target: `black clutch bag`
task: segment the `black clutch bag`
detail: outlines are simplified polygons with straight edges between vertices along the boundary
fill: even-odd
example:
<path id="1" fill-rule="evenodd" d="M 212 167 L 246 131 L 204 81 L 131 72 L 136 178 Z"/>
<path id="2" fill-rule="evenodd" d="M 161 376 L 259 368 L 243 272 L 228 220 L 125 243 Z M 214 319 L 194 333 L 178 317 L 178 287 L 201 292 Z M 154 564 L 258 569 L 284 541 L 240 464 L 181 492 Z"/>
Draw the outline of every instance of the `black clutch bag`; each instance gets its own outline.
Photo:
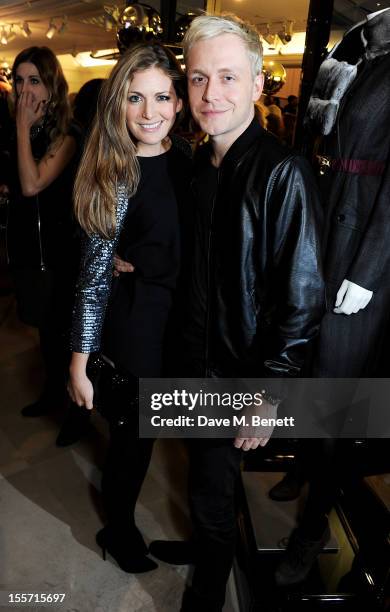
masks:
<path id="1" fill-rule="evenodd" d="M 138 418 L 138 378 L 128 373 L 114 367 L 101 355 L 97 353 L 90 355 L 87 366 L 87 376 L 91 380 L 94 390 L 94 405 L 101 415 L 113 426 L 122 426 Z"/>

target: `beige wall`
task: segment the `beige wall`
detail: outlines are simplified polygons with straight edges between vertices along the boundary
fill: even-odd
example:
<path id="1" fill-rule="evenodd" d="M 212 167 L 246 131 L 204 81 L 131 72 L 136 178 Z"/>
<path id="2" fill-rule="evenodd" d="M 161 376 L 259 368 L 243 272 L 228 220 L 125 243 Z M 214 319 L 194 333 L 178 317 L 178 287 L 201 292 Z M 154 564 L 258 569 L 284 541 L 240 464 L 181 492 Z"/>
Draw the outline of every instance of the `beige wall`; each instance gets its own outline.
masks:
<path id="1" fill-rule="evenodd" d="M 65 77 L 68 83 L 70 93 L 78 92 L 82 85 L 91 79 L 98 78 L 107 78 L 113 66 L 108 65 L 92 67 L 81 67 L 71 54 L 66 55 L 59 55 L 57 56 L 64 71 Z"/>

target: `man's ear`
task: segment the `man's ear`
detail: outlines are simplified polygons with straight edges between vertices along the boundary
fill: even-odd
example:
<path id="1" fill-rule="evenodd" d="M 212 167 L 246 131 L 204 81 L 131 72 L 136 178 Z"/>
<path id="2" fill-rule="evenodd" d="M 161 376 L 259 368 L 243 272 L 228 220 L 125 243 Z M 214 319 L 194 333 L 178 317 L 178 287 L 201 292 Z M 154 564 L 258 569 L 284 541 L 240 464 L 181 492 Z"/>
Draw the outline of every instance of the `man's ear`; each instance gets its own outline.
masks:
<path id="1" fill-rule="evenodd" d="M 260 97 L 262 93 L 264 84 L 264 75 L 262 72 L 257 75 L 256 75 L 253 86 L 253 99 L 252 97 L 253 102 L 256 102 Z"/>

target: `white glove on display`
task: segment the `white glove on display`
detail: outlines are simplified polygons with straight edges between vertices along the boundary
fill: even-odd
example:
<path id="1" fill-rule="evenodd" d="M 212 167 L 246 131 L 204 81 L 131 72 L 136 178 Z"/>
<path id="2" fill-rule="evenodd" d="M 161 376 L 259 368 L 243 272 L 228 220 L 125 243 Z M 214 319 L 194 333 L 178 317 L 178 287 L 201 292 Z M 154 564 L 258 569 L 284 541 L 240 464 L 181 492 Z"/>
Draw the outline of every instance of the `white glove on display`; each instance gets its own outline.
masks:
<path id="1" fill-rule="evenodd" d="M 346 279 L 344 279 L 337 294 L 335 305 L 333 312 L 337 314 L 344 314 L 349 315 L 353 313 L 356 313 L 360 310 L 365 308 L 372 298 L 373 292 L 366 289 Z"/>

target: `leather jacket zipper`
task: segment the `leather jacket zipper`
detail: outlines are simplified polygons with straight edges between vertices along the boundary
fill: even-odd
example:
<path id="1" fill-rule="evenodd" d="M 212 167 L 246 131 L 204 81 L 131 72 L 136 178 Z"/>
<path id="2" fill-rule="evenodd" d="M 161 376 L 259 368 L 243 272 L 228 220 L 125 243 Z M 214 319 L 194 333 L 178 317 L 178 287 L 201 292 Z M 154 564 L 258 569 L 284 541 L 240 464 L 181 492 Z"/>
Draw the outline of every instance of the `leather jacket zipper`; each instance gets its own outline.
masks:
<path id="1" fill-rule="evenodd" d="M 271 195 L 273 191 L 274 186 L 277 179 L 279 179 L 287 163 L 290 162 L 294 155 L 290 155 L 287 157 L 273 169 L 267 185 L 264 201 L 266 206 L 268 203 Z"/>
<path id="2" fill-rule="evenodd" d="M 211 373 L 209 361 L 209 347 L 210 343 L 209 339 L 210 327 L 210 299 L 211 277 L 210 269 L 211 257 L 212 235 L 214 215 L 215 206 L 217 198 L 220 181 L 221 170 L 218 167 L 217 178 L 217 187 L 213 199 L 210 214 L 210 226 L 208 238 L 207 265 L 207 305 L 206 314 L 205 337 L 205 357 L 204 361 L 205 365 L 205 377 L 210 377 Z"/>

